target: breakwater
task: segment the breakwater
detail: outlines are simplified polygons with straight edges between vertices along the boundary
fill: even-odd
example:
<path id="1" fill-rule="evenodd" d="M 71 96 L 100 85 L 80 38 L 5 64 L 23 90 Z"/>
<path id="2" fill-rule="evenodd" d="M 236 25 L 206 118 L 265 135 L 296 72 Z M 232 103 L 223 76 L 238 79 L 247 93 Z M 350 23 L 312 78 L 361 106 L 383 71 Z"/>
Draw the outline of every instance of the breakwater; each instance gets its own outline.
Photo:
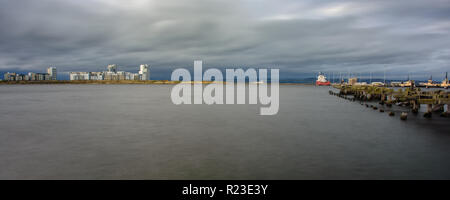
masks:
<path id="1" fill-rule="evenodd" d="M 405 107 L 409 107 L 409 112 L 402 112 L 400 118 L 406 121 L 408 113 L 418 114 L 419 108 L 422 106 L 426 106 L 426 111 L 423 115 L 427 118 L 431 118 L 434 113 L 438 113 L 442 117 L 450 117 L 450 112 L 448 108 L 450 107 L 450 92 L 442 90 L 427 91 L 423 91 L 419 88 L 415 87 L 405 88 L 393 88 L 359 85 L 334 85 L 333 87 L 339 90 L 339 92 L 329 91 L 329 95 L 334 95 L 352 101 L 359 101 L 363 106 L 370 107 L 381 112 L 385 112 L 388 108 L 392 108 L 393 105 Z M 367 102 L 379 102 L 380 108 L 376 106 L 367 104 Z M 392 111 L 390 111 L 388 116 L 393 116 L 396 114 Z M 447 104 L 447 110 L 443 109 Z"/>

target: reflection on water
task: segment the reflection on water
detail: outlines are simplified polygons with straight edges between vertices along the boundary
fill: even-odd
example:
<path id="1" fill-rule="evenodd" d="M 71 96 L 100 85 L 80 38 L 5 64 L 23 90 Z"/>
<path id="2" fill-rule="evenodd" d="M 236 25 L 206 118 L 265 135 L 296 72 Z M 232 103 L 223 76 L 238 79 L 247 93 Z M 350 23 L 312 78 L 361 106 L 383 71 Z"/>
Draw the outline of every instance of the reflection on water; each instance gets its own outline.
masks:
<path id="1" fill-rule="evenodd" d="M 410 115 L 407 121 L 401 121 L 398 115 L 394 117 L 367 108 L 359 104 L 328 95 L 328 88 L 305 86 L 280 86 L 280 112 L 274 116 L 259 116 L 260 105 L 173 105 L 170 99 L 171 86 L 141 85 L 0 85 L 0 179 L 227 179 L 408 179 L 412 178 L 427 179 L 450 179 L 450 135 L 449 120 L 435 116 L 430 120 Z"/>

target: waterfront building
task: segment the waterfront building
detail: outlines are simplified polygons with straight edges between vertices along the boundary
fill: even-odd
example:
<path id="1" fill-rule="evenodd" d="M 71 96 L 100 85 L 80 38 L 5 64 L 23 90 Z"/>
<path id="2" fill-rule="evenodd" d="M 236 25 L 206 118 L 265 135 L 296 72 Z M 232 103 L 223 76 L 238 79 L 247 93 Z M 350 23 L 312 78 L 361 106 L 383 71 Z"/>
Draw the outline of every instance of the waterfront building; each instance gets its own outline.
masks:
<path id="1" fill-rule="evenodd" d="M 27 74 L 9 73 L 9 72 L 4 74 L 4 80 L 7 81 L 37 81 L 50 80 L 50 75 L 46 73 L 36 73 L 30 72 Z"/>
<path id="2" fill-rule="evenodd" d="M 50 74 L 46 73 L 37 73 L 29 72 L 28 75 L 28 80 L 33 81 L 37 81 L 50 80 Z"/>
<path id="3" fill-rule="evenodd" d="M 136 73 L 127 72 L 123 71 L 118 71 L 117 73 L 111 72 L 105 72 L 104 79 L 105 80 L 141 80 L 141 78 L 140 74 Z"/>
<path id="4" fill-rule="evenodd" d="M 105 72 L 104 76 L 104 80 L 120 80 L 119 77 L 118 73 L 113 72 L 109 71 L 108 71 L 106 72 Z"/>
<path id="5" fill-rule="evenodd" d="M 14 80 L 19 81 L 25 81 L 29 79 L 28 76 L 29 75 L 21 74 L 17 74 L 16 77 L 16 79 Z"/>
<path id="6" fill-rule="evenodd" d="M 102 72 L 90 72 L 89 75 L 89 80 L 104 80 L 104 73 Z"/>
<path id="7" fill-rule="evenodd" d="M 28 74 L 9 73 L 10 72 L 5 73 L 4 76 L 4 80 L 7 81 L 36 81 L 53 80 L 57 80 L 56 77 L 56 69 L 55 67 L 51 67 L 47 69 L 47 72 L 49 73 L 40 73 L 28 72 Z"/>
<path id="8" fill-rule="evenodd" d="M 113 64 L 109 65 L 107 67 L 108 72 L 117 73 L 117 65 Z"/>
<path id="9" fill-rule="evenodd" d="M 30 81 L 35 81 L 36 79 L 36 73 L 30 72 L 29 71 L 28 76 Z"/>
<path id="10" fill-rule="evenodd" d="M 141 75 L 141 79 L 139 80 L 149 80 L 150 78 L 149 66 L 146 64 L 142 64 L 141 66 L 140 64 L 140 69 L 139 74 Z"/>
<path id="11" fill-rule="evenodd" d="M 115 80 L 125 80 L 125 71 L 119 71 L 115 74 L 116 78 Z"/>
<path id="12" fill-rule="evenodd" d="M 137 73 L 133 73 L 127 72 L 126 73 L 125 79 L 128 80 L 142 80 L 142 78 L 141 74 Z"/>
<path id="13" fill-rule="evenodd" d="M 50 78 L 50 80 L 57 80 L 57 71 L 55 67 L 50 67 L 48 68 L 47 69 L 47 74 L 49 74 Z"/>
<path id="14" fill-rule="evenodd" d="M 38 79 L 39 81 L 44 80 L 51 80 L 50 77 L 51 76 L 47 73 L 37 73 L 38 77 Z"/>

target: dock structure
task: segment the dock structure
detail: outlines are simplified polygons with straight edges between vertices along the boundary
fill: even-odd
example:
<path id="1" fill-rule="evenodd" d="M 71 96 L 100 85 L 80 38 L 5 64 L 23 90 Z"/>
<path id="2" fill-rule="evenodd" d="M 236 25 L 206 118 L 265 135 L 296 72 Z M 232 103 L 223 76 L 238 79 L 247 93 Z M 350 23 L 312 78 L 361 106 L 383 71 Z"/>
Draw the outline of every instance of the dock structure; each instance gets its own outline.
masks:
<path id="1" fill-rule="evenodd" d="M 401 88 L 396 89 L 392 88 L 364 85 L 347 85 L 343 84 L 339 85 L 335 84 L 333 87 L 340 90 L 338 94 L 330 90 L 330 94 L 355 101 L 379 101 L 379 105 L 386 105 L 386 107 L 392 107 L 392 105 L 396 105 L 410 107 L 412 113 L 418 113 L 420 107 L 423 105 L 427 106 L 427 110 L 423 117 L 430 118 L 433 112 L 441 112 L 441 116 L 446 117 L 450 117 L 450 92 L 442 90 L 428 91 L 423 91 L 419 88 L 415 87 Z M 444 106 L 447 105 L 447 109 L 444 113 Z"/>

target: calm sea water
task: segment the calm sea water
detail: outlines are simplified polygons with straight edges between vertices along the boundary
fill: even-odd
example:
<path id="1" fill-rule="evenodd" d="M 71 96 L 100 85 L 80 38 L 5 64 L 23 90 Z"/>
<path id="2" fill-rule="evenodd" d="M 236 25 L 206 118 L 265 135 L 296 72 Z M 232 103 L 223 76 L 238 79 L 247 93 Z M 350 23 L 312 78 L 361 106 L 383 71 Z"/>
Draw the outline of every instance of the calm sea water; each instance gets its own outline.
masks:
<path id="1" fill-rule="evenodd" d="M 408 121 L 400 121 L 398 113 L 394 118 L 356 103 L 328 95 L 328 88 L 309 86 L 280 86 L 280 112 L 274 116 L 262 116 L 258 115 L 260 105 L 173 105 L 170 99 L 171 86 L 147 85 L 12 85 L 0 87 L 0 179 L 450 179 L 450 120 L 436 116 L 430 120 L 410 115 Z"/>

